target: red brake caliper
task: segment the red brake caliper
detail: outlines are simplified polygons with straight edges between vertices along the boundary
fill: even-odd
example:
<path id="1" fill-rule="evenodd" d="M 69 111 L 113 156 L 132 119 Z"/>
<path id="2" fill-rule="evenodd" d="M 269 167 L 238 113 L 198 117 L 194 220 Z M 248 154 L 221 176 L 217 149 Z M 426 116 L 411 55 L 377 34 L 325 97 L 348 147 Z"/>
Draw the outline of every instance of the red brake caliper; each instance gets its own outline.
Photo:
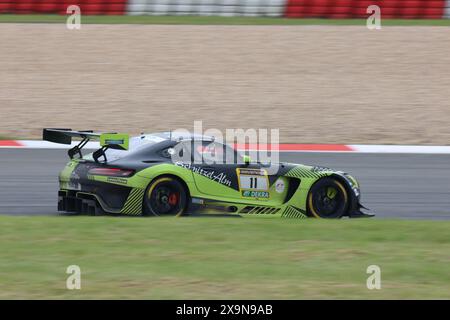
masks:
<path id="1" fill-rule="evenodd" d="M 168 202 L 171 206 L 175 206 L 178 202 L 178 194 L 176 193 L 171 193 L 169 196 Z"/>

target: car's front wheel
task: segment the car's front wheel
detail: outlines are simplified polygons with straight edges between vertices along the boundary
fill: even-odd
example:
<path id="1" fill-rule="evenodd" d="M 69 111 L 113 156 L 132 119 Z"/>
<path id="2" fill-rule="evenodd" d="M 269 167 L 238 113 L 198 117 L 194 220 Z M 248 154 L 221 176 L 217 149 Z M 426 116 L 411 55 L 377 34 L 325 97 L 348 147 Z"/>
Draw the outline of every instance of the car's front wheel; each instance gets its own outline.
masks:
<path id="1" fill-rule="evenodd" d="M 332 178 L 323 178 L 315 183 L 312 187 L 308 195 L 308 211 L 311 216 L 318 218 L 341 218 L 345 213 L 348 207 L 349 199 L 347 191 L 341 182 Z"/>
<path id="2" fill-rule="evenodd" d="M 165 216 L 181 216 L 185 212 L 187 205 L 187 193 L 181 182 L 175 178 L 171 177 L 161 177 L 155 179 L 149 186 L 145 194 L 144 205 L 146 215 Z"/>

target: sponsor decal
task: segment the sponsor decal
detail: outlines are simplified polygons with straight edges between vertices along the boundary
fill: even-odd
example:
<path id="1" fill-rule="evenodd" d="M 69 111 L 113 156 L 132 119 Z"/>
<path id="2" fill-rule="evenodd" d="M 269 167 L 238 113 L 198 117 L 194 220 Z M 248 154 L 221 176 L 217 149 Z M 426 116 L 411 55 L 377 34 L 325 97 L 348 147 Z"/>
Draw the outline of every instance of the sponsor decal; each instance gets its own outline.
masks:
<path id="1" fill-rule="evenodd" d="M 125 141 L 123 139 L 119 140 L 107 139 L 105 140 L 105 144 L 112 145 L 117 145 L 124 144 Z"/>
<path id="2" fill-rule="evenodd" d="M 267 173 L 264 169 L 256 169 L 236 168 L 239 184 L 239 188 L 243 197 L 264 198 L 269 198 L 270 195 L 268 191 L 269 187 L 269 182 L 268 178 Z"/>
<path id="3" fill-rule="evenodd" d="M 201 175 L 213 181 L 217 182 L 226 186 L 231 187 L 232 183 L 232 182 L 225 173 L 222 172 L 218 173 L 214 170 L 206 170 L 199 166 L 196 166 L 191 163 L 189 163 L 175 162 L 176 165 L 184 168 Z"/>
<path id="4" fill-rule="evenodd" d="M 285 183 L 282 179 L 278 179 L 275 183 L 275 189 L 277 193 L 283 193 L 285 189 Z"/>
<path id="5" fill-rule="evenodd" d="M 266 176 L 267 174 L 265 170 L 263 169 L 248 169 L 238 168 L 240 175 L 247 175 Z"/>
<path id="6" fill-rule="evenodd" d="M 269 198 L 270 194 L 268 192 L 264 191 L 259 191 L 243 190 L 242 192 L 242 196 L 244 197 L 261 198 Z"/>
<path id="7" fill-rule="evenodd" d="M 108 177 L 107 180 L 107 182 L 119 184 L 124 184 L 126 185 L 128 181 L 127 179 L 118 177 Z"/>
<path id="8" fill-rule="evenodd" d="M 80 192 L 81 188 L 80 179 L 80 175 L 74 171 L 71 175 L 70 178 L 68 185 L 69 183 L 69 188 L 73 190 L 79 190 Z"/>
<path id="9" fill-rule="evenodd" d="M 328 172 L 333 171 L 333 170 L 327 167 L 324 167 L 316 166 L 312 168 L 311 171 L 317 173 Z"/>

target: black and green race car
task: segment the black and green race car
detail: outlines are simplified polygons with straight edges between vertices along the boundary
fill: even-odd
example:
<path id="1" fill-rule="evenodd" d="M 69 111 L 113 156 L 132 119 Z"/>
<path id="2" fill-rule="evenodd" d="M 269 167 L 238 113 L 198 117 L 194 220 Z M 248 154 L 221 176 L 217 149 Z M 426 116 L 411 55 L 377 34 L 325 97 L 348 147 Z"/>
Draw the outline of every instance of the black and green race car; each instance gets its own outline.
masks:
<path id="1" fill-rule="evenodd" d="M 71 145 L 73 138 L 81 138 L 80 143 L 68 151 L 70 160 L 59 176 L 58 210 L 67 212 L 100 215 L 108 214 L 158 216 L 178 216 L 196 214 L 206 214 L 248 216 L 265 216 L 289 218 L 319 218 L 364 217 L 371 216 L 360 211 L 363 207 L 360 203 L 360 186 L 356 179 L 346 173 L 326 168 L 287 163 L 279 164 L 252 162 L 247 155 L 242 155 L 232 147 L 210 137 L 187 135 L 175 135 L 171 132 L 147 134 L 130 138 L 127 134 L 113 133 L 98 133 L 90 131 L 73 131 L 69 129 L 44 129 L 43 140 Z M 91 140 L 99 140 L 101 148 L 83 157 L 82 149 Z M 226 161 L 217 161 L 217 155 L 226 155 Z"/>

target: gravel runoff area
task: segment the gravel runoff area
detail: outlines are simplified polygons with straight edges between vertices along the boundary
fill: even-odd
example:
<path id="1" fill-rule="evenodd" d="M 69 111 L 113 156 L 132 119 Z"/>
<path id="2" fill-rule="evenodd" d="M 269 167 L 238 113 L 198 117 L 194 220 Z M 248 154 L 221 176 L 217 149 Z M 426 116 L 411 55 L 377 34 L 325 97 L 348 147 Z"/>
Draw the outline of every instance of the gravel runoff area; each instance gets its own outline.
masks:
<path id="1" fill-rule="evenodd" d="M 204 127 L 227 128 L 279 128 L 282 142 L 326 143 L 450 144 L 450 27 L 385 27 L 379 31 L 371 31 L 361 26 L 186 26 L 164 25 L 83 25 L 81 30 L 67 30 L 63 24 L 0 24 L 0 135 L 25 138 L 40 138 L 41 127 L 72 127 L 78 129 L 114 130 L 134 133 L 181 128 L 193 129 L 193 120 L 204 120 Z"/>

